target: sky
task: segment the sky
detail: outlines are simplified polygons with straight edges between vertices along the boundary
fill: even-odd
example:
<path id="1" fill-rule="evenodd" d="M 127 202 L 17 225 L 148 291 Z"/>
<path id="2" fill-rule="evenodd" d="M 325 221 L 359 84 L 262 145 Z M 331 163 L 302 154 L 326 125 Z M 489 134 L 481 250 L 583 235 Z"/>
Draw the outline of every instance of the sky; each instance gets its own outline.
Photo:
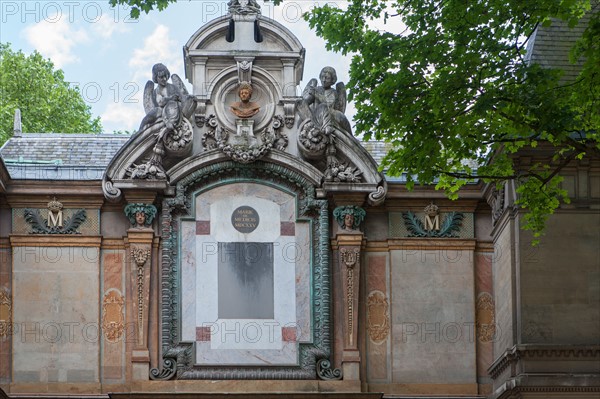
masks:
<path id="1" fill-rule="evenodd" d="M 78 87 L 86 103 L 91 106 L 93 115 L 101 117 L 104 132 L 135 131 L 144 115 L 142 100 L 143 89 L 147 80 L 151 80 L 151 66 L 160 61 L 185 80 L 182 48 L 195 31 L 209 21 L 227 13 L 226 1 L 202 0 L 180 0 L 163 11 L 154 11 L 149 14 L 142 14 L 138 20 L 130 19 L 128 6 L 109 7 L 108 0 L 92 1 L 74 1 L 0 0 L 0 42 L 9 42 L 14 50 L 21 50 L 27 54 L 36 50 L 64 71 L 65 79 L 74 87 Z M 339 81 L 347 83 L 350 57 L 326 51 L 325 42 L 314 34 L 302 18 L 302 13 L 315 6 L 324 5 L 325 1 L 290 0 L 277 7 L 259 0 L 263 16 L 270 17 L 283 24 L 295 34 L 306 49 L 306 54 L 303 80 L 298 88 L 299 92 L 311 78 L 317 78 L 322 67 L 329 65 L 336 69 Z M 353 105 L 349 104 L 346 113 L 351 120 L 355 112 Z M 345 6 L 345 1 L 333 2 L 327 1 L 330 5 Z M 186 82 L 190 92 L 192 85 Z"/>

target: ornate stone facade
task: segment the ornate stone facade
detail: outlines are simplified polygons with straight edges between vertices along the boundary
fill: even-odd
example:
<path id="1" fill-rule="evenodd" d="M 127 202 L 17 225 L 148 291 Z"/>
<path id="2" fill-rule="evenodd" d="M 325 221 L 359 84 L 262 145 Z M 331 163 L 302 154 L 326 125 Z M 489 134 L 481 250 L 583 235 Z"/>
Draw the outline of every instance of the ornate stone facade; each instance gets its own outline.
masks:
<path id="1" fill-rule="evenodd" d="M 0 386 L 11 394 L 54 396 L 64 395 L 173 396 L 203 392 L 207 395 L 378 397 L 487 397 L 491 399 L 540 396 L 595 397 L 600 386 L 598 332 L 600 328 L 598 288 L 600 161 L 574 162 L 566 168 L 565 188 L 575 192 L 572 204 L 553 215 L 541 247 L 530 247 L 531 236 L 519 229 L 522 214 L 515 206 L 518 187 L 512 180 L 497 188 L 477 181 L 462 188 L 455 202 L 426 185 L 407 192 L 404 180 L 384 175 L 377 166 L 387 148 L 383 143 L 362 144 L 353 136 L 346 110 L 346 90 L 333 68 L 325 67 L 296 94 L 310 56 L 288 28 L 262 14 L 257 2 L 232 0 L 228 14 L 204 24 L 185 43 L 182 78 L 157 63 L 144 94 L 144 119 L 132 137 L 56 135 L 44 145 L 39 135 L 23 133 L 18 120 L 13 138 L 1 149 L 0 176 Z M 97 165 L 67 165 L 71 179 L 56 177 L 57 165 L 18 163 L 21 156 L 60 158 L 58 154 L 67 147 L 75 159 L 92 158 Z M 50 177 L 30 179 L 27 172 L 41 168 Z M 541 153 L 526 153 L 530 162 L 548 162 Z"/>

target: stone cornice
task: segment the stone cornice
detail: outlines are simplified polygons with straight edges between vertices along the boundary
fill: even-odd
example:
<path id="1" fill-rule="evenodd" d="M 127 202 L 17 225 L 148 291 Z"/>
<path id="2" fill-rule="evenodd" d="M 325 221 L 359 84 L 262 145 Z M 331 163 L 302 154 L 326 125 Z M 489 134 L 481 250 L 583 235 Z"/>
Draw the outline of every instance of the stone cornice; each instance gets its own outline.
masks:
<path id="1" fill-rule="evenodd" d="M 426 192 L 414 197 L 410 196 L 411 192 L 401 193 L 405 197 L 387 198 L 384 205 L 386 210 L 390 212 L 422 211 L 421 210 L 432 202 L 439 207 L 441 212 L 449 212 L 453 211 L 462 212 L 467 212 L 471 213 L 475 212 L 482 200 L 482 198 L 463 198 L 455 201 L 451 200 L 444 196 L 438 196 L 433 194 L 436 192 Z"/>
<path id="2" fill-rule="evenodd" d="M 494 251 L 494 243 L 492 242 L 481 241 L 477 241 L 476 245 L 475 252 L 486 253 L 493 253 Z"/>
<path id="3" fill-rule="evenodd" d="M 600 360 L 600 345 L 541 345 L 535 344 L 533 345 L 516 345 L 504 352 L 504 354 L 494 361 L 492 365 L 488 368 L 488 372 L 494 380 L 508 367 L 522 359 L 529 358 L 596 358 Z"/>
<path id="4" fill-rule="evenodd" d="M 47 204 L 54 196 L 63 204 L 65 208 L 100 208 L 104 202 L 104 197 L 101 191 L 100 186 L 96 184 L 97 188 L 73 183 L 67 187 L 61 184 L 49 185 L 42 187 L 32 183 L 32 187 L 25 187 L 22 192 L 15 192 L 11 189 L 6 196 L 7 203 L 13 208 L 47 208 Z"/>
<path id="5" fill-rule="evenodd" d="M 12 247 L 101 247 L 102 236 L 67 235 L 54 234 L 50 235 L 43 234 L 35 235 L 31 234 L 29 235 L 13 235 L 9 236 L 10 243 Z"/>
<path id="6" fill-rule="evenodd" d="M 102 238 L 101 248 L 104 250 L 121 250 L 125 249 L 125 243 L 123 239 L 115 238 Z"/>
<path id="7" fill-rule="evenodd" d="M 390 239 L 386 241 L 368 241 L 366 244 L 366 252 L 384 252 L 394 250 L 471 250 L 475 251 L 477 244 L 476 239 L 442 238 L 404 238 L 400 239 Z"/>

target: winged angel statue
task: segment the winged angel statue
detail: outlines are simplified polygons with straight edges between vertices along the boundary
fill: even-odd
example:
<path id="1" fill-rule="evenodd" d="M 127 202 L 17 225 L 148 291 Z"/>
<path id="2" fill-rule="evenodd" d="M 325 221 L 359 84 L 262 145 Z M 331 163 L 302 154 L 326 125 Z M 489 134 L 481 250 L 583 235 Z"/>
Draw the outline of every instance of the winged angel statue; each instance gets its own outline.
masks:
<path id="1" fill-rule="evenodd" d="M 160 179 L 166 177 L 162 164 L 162 159 L 165 153 L 182 154 L 190 148 L 193 133 L 190 118 L 196 107 L 196 99 L 189 94 L 181 78 L 175 74 L 171 75 L 165 64 L 159 63 L 152 67 L 152 81 L 147 82 L 144 89 L 143 103 L 146 114 L 139 127 L 139 131 L 151 129 L 155 132 L 157 138 L 152 155 L 148 162 L 138 165 L 133 165 L 130 169 L 131 177 L 141 179 Z M 170 77 L 173 83 L 167 83 Z"/>
<path id="2" fill-rule="evenodd" d="M 349 162 L 342 161 L 336 157 L 335 141 L 337 132 L 352 135 L 351 125 L 344 113 L 346 108 L 347 97 L 345 86 L 341 81 L 333 87 L 337 80 L 337 75 L 334 68 L 327 66 L 322 69 L 320 73 L 321 86 L 317 86 L 317 80 L 313 78 L 309 82 L 303 92 L 302 99 L 297 105 L 300 118 L 299 148 L 303 156 L 308 159 L 317 160 L 325 158 L 327 167 L 324 178 L 328 181 L 341 182 L 358 182 L 361 178 L 361 172 Z"/>

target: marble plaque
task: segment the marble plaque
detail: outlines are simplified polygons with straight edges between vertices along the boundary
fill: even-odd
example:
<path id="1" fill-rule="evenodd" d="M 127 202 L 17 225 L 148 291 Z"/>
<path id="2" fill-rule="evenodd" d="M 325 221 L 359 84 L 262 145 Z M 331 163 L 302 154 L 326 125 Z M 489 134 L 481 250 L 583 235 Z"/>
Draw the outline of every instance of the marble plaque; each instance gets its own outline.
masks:
<path id="1" fill-rule="evenodd" d="M 242 206 L 235 209 L 231 217 L 231 221 L 234 228 L 238 231 L 242 233 L 250 233 L 254 231 L 257 227 L 259 223 L 260 219 L 257 211 L 253 208 L 249 206 Z"/>
<path id="2" fill-rule="evenodd" d="M 220 242 L 218 248 L 219 253 L 218 276 L 218 313 L 219 319 L 274 319 L 274 286 L 273 263 L 273 243 L 237 242 Z"/>
<path id="3" fill-rule="evenodd" d="M 311 244 L 310 222 L 297 219 L 297 200 L 294 195 L 266 185 L 245 182 L 220 186 L 198 193 L 195 199 L 194 219 L 182 220 L 181 231 L 181 322 L 182 340 L 195 342 L 195 359 L 197 365 L 267 365 L 298 365 L 299 344 L 312 342 L 311 287 Z M 254 225 L 236 225 L 236 222 Z"/>

